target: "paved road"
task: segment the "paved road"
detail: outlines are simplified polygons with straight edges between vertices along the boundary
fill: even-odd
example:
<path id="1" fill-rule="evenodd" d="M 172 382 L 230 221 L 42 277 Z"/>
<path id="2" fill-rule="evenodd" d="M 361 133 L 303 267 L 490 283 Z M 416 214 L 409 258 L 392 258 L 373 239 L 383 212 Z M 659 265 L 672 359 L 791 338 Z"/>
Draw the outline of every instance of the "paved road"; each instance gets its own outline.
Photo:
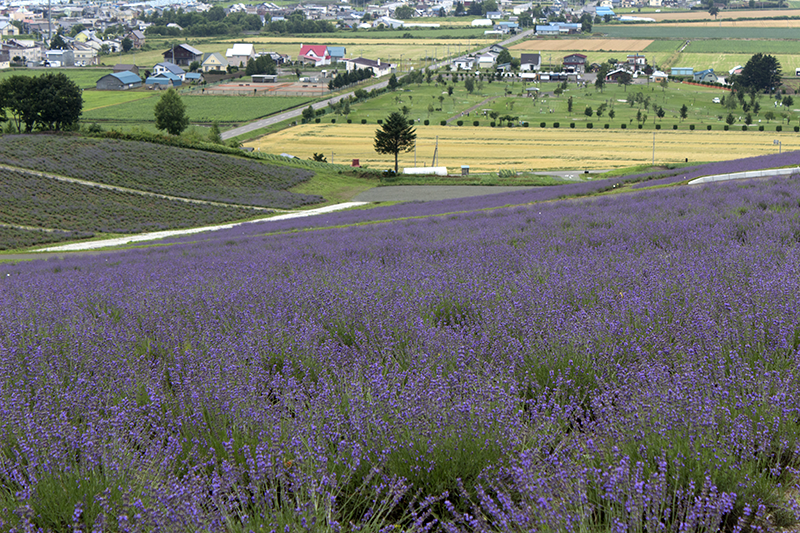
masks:
<path id="1" fill-rule="evenodd" d="M 225 140 L 263 128 L 283 121 L 301 117 L 304 108 L 287 111 L 262 119 L 256 121 L 246 125 L 226 131 L 221 134 L 222 139 Z M 352 91 L 334 97 L 328 98 L 312 104 L 312 108 L 316 110 L 327 107 L 331 103 L 335 103 L 344 98 L 354 96 L 354 92 Z M 520 33 L 505 40 L 498 44 L 506 46 L 533 33 L 532 29 Z M 388 79 L 363 88 L 368 91 L 375 89 L 386 87 L 388 84 Z M 449 59 L 428 67 L 423 67 L 425 70 L 429 68 L 435 70 L 440 68 L 449 63 Z M 485 47 L 477 52 L 480 53 L 487 51 L 489 47 Z"/>

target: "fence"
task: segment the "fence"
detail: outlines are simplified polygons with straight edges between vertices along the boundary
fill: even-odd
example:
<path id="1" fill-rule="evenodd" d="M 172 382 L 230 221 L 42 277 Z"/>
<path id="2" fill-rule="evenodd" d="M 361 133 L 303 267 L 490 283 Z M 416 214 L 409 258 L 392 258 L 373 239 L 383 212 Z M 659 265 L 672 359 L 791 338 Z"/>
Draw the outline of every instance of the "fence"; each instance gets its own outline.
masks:
<path id="1" fill-rule="evenodd" d="M 787 168 L 767 170 L 752 171 L 736 173 L 722 174 L 706 176 L 689 181 L 689 185 L 720 181 L 724 181 L 738 179 L 755 178 L 766 177 L 783 176 L 795 174 L 800 174 L 800 167 L 793 168 Z"/>

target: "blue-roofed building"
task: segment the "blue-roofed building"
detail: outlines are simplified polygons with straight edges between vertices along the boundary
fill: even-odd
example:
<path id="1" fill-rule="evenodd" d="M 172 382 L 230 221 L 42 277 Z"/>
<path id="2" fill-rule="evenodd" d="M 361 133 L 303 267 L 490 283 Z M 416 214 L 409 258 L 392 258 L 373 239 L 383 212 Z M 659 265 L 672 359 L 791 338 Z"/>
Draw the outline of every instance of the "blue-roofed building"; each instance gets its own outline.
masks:
<path id="1" fill-rule="evenodd" d="M 718 78 L 712 69 L 708 69 L 693 73 L 693 80 L 698 83 L 714 83 L 718 82 Z"/>
<path id="2" fill-rule="evenodd" d="M 185 79 L 185 72 L 182 68 L 177 65 L 170 62 L 163 62 L 155 65 L 153 69 L 153 74 L 158 75 L 164 73 L 170 73 L 174 75 L 179 77 L 181 80 Z"/>
<path id="3" fill-rule="evenodd" d="M 342 46 L 328 46 L 327 48 L 331 63 L 335 63 L 341 61 L 346 55 L 346 47 Z"/>
<path id="4" fill-rule="evenodd" d="M 162 72 L 162 73 L 148 77 L 145 82 L 146 87 L 149 89 L 159 88 L 160 89 L 175 87 L 179 87 L 183 84 L 181 78 L 169 72 Z"/>
<path id="5" fill-rule="evenodd" d="M 108 74 L 100 78 L 96 83 L 96 89 L 101 90 L 125 90 L 137 88 L 142 86 L 142 80 L 138 75 L 130 71 L 124 71 L 120 72 Z"/>
<path id="6" fill-rule="evenodd" d="M 692 67 L 672 67 L 670 70 L 670 76 L 694 76 L 694 72 Z"/>
<path id="7" fill-rule="evenodd" d="M 202 81 L 203 79 L 202 74 L 198 72 L 189 72 L 191 73 L 186 73 L 185 77 L 185 81 L 188 83 L 198 83 Z"/>
<path id="8" fill-rule="evenodd" d="M 550 35 L 559 36 L 560 31 L 558 26 L 550 25 L 537 25 L 535 31 L 536 35 Z"/>
<path id="9" fill-rule="evenodd" d="M 605 18 L 607 14 L 609 16 L 612 18 L 616 18 L 616 15 L 612 9 L 607 7 L 597 7 L 595 12 L 598 17 Z"/>

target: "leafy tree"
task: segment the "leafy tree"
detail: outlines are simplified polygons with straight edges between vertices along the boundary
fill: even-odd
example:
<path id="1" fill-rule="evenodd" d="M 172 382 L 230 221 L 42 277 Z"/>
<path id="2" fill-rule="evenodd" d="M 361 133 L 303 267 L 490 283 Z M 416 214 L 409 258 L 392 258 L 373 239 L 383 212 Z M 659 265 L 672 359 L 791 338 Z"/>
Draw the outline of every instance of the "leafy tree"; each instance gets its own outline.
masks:
<path id="1" fill-rule="evenodd" d="M 212 124 L 211 128 L 208 135 L 208 141 L 217 144 L 222 144 L 221 132 L 218 121 L 215 120 Z"/>
<path id="2" fill-rule="evenodd" d="M 78 34 L 86 29 L 84 25 L 79 23 L 74 25 L 70 28 L 70 37 L 74 37 Z"/>
<path id="3" fill-rule="evenodd" d="M 416 134 L 414 129 L 403 114 L 399 112 L 393 112 L 387 118 L 375 134 L 374 145 L 376 152 L 383 154 L 393 154 L 395 161 L 395 173 L 398 173 L 398 154 L 401 152 L 408 152 L 414 148 L 416 139 Z"/>
<path id="4" fill-rule="evenodd" d="M 71 48 L 67 44 L 62 37 L 60 33 L 57 33 L 51 41 L 49 49 L 52 50 L 68 50 Z"/>
<path id="5" fill-rule="evenodd" d="M 512 58 L 510 53 L 507 49 L 503 49 L 499 54 L 495 62 L 499 65 L 512 62 Z"/>
<path id="6" fill-rule="evenodd" d="M 482 6 L 482 2 L 473 1 L 467 9 L 467 15 L 472 16 L 482 16 L 483 14 Z"/>
<path id="7" fill-rule="evenodd" d="M 77 124 L 81 114 L 83 101 L 80 88 L 63 73 L 54 74 L 50 73 L 38 77 L 12 76 L 0 82 L 0 100 L 3 110 L 0 122 L 5 120 L 5 108 L 10 111 L 17 131 L 21 133 L 23 124 L 27 133 L 35 129 L 56 131 L 68 129 Z"/>
<path id="8" fill-rule="evenodd" d="M 777 59 L 772 55 L 757 53 L 751 57 L 743 68 L 741 74 L 734 80 L 747 89 L 753 89 L 757 91 L 771 91 L 781 85 L 781 66 Z"/>
<path id="9" fill-rule="evenodd" d="M 610 109 L 608 114 L 609 118 L 613 120 L 615 116 L 615 111 L 612 107 L 612 109 Z"/>
<path id="10" fill-rule="evenodd" d="M 775 118 L 775 114 L 772 110 L 765 112 L 764 117 L 768 122 Z"/>
<path id="11" fill-rule="evenodd" d="M 663 92 L 668 88 L 669 84 L 669 82 L 667 78 L 665 78 L 660 81 L 660 85 L 662 88 L 662 92 Z"/>
<path id="12" fill-rule="evenodd" d="M 792 97 L 788 95 L 787 95 L 783 97 L 782 101 L 782 105 L 786 107 L 792 106 L 794 103 L 794 101 Z"/>
<path id="13" fill-rule="evenodd" d="M 584 113 L 587 117 L 591 117 L 593 114 L 593 109 L 589 106 L 588 105 L 585 109 Z"/>
<path id="14" fill-rule="evenodd" d="M 609 65 L 607 63 L 603 63 L 598 71 L 595 83 L 595 87 L 602 92 L 605 85 L 605 78 L 608 73 L 609 69 Z"/>
<path id="15" fill-rule="evenodd" d="M 395 74 L 393 72 L 388 81 L 388 88 L 393 91 L 399 86 L 399 83 Z"/>
<path id="16" fill-rule="evenodd" d="M 708 13 L 716 19 L 718 14 L 719 14 L 719 8 L 715 6 L 712 5 L 708 10 Z"/>
<path id="17" fill-rule="evenodd" d="M 679 111 L 679 113 L 681 120 L 683 120 L 687 118 L 688 114 L 688 107 L 684 104 L 683 104 Z"/>
<path id="18" fill-rule="evenodd" d="M 464 85 L 464 86 L 468 93 L 472 94 L 475 88 L 475 84 L 474 80 L 470 77 L 465 80 Z"/>
<path id="19" fill-rule="evenodd" d="M 625 72 L 621 73 L 620 73 L 617 79 L 618 84 L 623 85 L 625 89 L 625 93 L 627 90 L 627 86 L 631 84 L 632 82 L 632 76 L 630 73 Z"/>
<path id="20" fill-rule="evenodd" d="M 752 116 L 749 112 L 745 116 L 745 124 L 748 125 L 752 124 L 753 121 Z"/>
<path id="21" fill-rule="evenodd" d="M 733 125 L 735 121 L 733 114 L 729 113 L 726 117 L 726 119 L 725 120 L 728 125 Z"/>
<path id="22" fill-rule="evenodd" d="M 498 11 L 498 5 L 496 0 L 484 0 L 481 4 L 481 15 L 485 15 L 489 12 Z"/>
<path id="23" fill-rule="evenodd" d="M 320 153 L 314 153 L 311 159 L 311 160 L 319 162 L 327 162 L 327 160 L 324 154 Z"/>
<path id="24" fill-rule="evenodd" d="M 123 52 L 127 53 L 128 52 L 133 48 L 133 42 L 130 38 L 126 37 L 121 41 L 121 47 L 122 45 Z"/>
<path id="25" fill-rule="evenodd" d="M 191 72 L 195 72 L 199 70 L 202 64 L 198 61 L 192 61 L 189 66 L 190 73 Z"/>
<path id="26" fill-rule="evenodd" d="M 567 101 L 568 113 L 570 113 L 571 114 L 573 110 L 573 98 L 574 97 L 570 96 Z"/>
<path id="27" fill-rule="evenodd" d="M 661 119 L 665 116 L 665 112 L 663 108 L 663 107 L 660 106 L 655 110 L 657 118 Z"/>
<path id="28" fill-rule="evenodd" d="M 189 123 L 189 119 L 186 113 L 186 107 L 177 92 L 173 89 L 169 89 L 160 99 L 156 105 L 154 111 L 156 124 L 156 128 L 160 130 L 164 130 L 173 135 L 178 135 L 188 127 Z"/>
<path id="29" fill-rule="evenodd" d="M 308 106 L 308 107 L 304 109 L 302 113 L 302 117 L 305 122 L 309 122 L 313 120 L 315 116 L 315 111 L 311 105 Z"/>
<path id="30" fill-rule="evenodd" d="M 414 15 L 415 11 L 413 7 L 406 5 L 398 6 L 394 12 L 394 16 L 399 19 L 411 19 Z"/>
<path id="31" fill-rule="evenodd" d="M 452 96 L 453 94 L 454 89 L 452 85 L 451 85 L 447 87 L 447 91 L 449 96 Z"/>
<path id="32" fill-rule="evenodd" d="M 455 9 L 454 13 L 457 17 L 465 15 L 465 11 L 463 2 L 459 1 L 457 3 L 456 1 Z"/>

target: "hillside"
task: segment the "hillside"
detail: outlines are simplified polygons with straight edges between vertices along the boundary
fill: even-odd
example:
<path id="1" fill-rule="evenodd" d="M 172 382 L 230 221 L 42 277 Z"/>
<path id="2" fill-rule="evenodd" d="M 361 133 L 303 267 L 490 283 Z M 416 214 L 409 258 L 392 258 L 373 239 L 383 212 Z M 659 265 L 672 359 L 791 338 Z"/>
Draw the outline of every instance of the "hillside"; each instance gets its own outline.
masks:
<path id="1" fill-rule="evenodd" d="M 464 206 L 464 213 L 275 235 L 221 235 L 207 242 L 167 247 L 150 254 L 132 252 L 14 265 L 0 265 L 0 399 L 0 457 L 7 491 L 0 492 L 0 520 L 13 528 L 90 530 L 124 517 L 126 529 L 167 530 L 179 519 L 183 529 L 215 532 L 288 530 L 501 532 L 512 531 L 776 531 L 795 523 L 796 473 L 800 463 L 800 378 L 800 276 L 800 179 L 783 178 L 664 188 L 487 210 Z M 88 505 L 101 493 L 103 505 Z"/>
<path id="2" fill-rule="evenodd" d="M 267 164 L 251 159 L 149 143 L 64 135 L 5 135 L 0 138 L 0 157 L 6 164 L 100 183 L 173 196 L 241 205 L 280 208 L 292 208 L 322 202 L 322 197 L 289 192 L 288 189 L 310 179 L 314 172 L 285 165 Z"/>

